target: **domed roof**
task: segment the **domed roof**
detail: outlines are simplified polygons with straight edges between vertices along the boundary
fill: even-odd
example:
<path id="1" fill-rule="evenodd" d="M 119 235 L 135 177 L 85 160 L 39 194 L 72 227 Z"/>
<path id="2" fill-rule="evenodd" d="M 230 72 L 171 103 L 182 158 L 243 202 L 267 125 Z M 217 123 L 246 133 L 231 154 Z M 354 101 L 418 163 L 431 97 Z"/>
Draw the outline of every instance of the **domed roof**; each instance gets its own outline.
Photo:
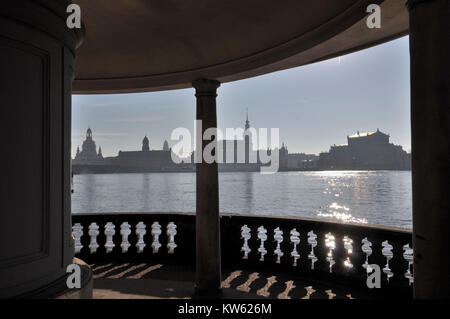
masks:
<path id="1" fill-rule="evenodd" d="M 78 0 L 86 30 L 85 42 L 77 49 L 73 93 L 104 93 L 141 92 L 190 87 L 193 80 L 200 78 L 216 79 L 221 82 L 233 81 L 307 64 L 343 55 L 391 40 L 407 34 L 409 25 L 405 1 L 395 0 L 374 1 L 381 6 L 381 29 L 371 29 L 367 27 L 367 8 L 374 0 L 287 0 L 281 3 L 271 0 L 212 0 L 206 1 L 190 0 L 176 1 L 132 0 L 99 1 Z"/>

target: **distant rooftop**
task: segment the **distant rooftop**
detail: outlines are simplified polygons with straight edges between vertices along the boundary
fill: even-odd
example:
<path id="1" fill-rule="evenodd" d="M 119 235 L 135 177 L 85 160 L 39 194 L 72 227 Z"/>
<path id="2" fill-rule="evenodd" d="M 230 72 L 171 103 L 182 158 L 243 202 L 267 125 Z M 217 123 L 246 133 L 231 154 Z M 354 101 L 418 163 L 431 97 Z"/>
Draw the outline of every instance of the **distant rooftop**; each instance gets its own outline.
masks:
<path id="1" fill-rule="evenodd" d="M 333 147 L 345 147 L 349 145 L 346 144 L 334 144 Z"/>
<path id="2" fill-rule="evenodd" d="M 364 137 L 372 135 L 376 133 L 380 133 L 384 135 L 388 135 L 384 133 L 383 133 L 377 129 L 376 131 L 364 132 L 357 132 L 357 133 L 347 137 L 350 138 L 355 138 Z"/>

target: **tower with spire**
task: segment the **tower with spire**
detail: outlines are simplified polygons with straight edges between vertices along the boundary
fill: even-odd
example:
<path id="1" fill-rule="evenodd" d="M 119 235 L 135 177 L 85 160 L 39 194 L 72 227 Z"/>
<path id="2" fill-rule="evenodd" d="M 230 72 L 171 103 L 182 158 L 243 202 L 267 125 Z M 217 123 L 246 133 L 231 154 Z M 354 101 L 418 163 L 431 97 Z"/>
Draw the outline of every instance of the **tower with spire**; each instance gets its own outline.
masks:
<path id="1" fill-rule="evenodd" d="M 245 128 L 244 132 L 245 150 L 245 162 L 246 164 L 250 162 L 250 152 L 252 148 L 251 147 L 251 133 L 249 129 L 250 129 L 250 124 L 248 116 L 248 109 L 247 107 L 246 115 Z"/>
<path id="2" fill-rule="evenodd" d="M 287 143 L 282 142 L 282 145 L 280 149 L 279 150 L 279 168 L 282 170 L 286 169 L 288 164 L 288 152 Z"/>
<path id="3" fill-rule="evenodd" d="M 163 144 L 163 151 L 170 151 L 169 145 L 166 139 Z"/>
<path id="4" fill-rule="evenodd" d="M 246 115 L 245 130 L 248 130 L 250 128 L 250 124 L 248 116 L 248 109 L 247 107 Z"/>
<path id="5" fill-rule="evenodd" d="M 142 146 L 142 151 L 147 151 L 151 150 L 149 148 L 149 140 L 146 134 L 144 138 L 143 137 Z"/>

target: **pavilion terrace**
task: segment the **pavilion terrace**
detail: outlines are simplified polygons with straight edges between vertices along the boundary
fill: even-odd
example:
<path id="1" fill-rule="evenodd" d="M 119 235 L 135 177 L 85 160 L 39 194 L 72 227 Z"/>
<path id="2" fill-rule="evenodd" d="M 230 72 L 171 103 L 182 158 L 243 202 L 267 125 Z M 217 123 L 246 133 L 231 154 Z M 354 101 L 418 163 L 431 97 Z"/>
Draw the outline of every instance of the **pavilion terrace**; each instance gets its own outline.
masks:
<path id="1" fill-rule="evenodd" d="M 6 166 L 2 180 L 0 238 L 0 297 L 91 297 L 93 276 L 96 296 L 205 297 L 213 296 L 248 297 L 299 297 L 330 296 L 367 298 L 384 296 L 409 297 L 423 298 L 450 297 L 450 257 L 446 252 L 450 242 L 450 196 L 450 163 L 449 158 L 450 136 L 450 71 L 448 31 L 450 27 L 450 9 L 448 0 L 359 0 L 291 0 L 209 1 L 79 0 L 83 29 L 69 29 L 66 25 L 68 0 L 5 0 L 0 5 L 0 73 L 1 135 L 6 136 L 15 131 L 15 139 L 5 139 L 3 147 L 15 156 Z M 203 130 L 217 127 L 216 98 L 220 84 L 329 59 L 386 42 L 406 34 L 410 36 L 412 162 L 413 188 L 413 233 L 397 229 L 330 223 L 312 220 L 219 215 L 218 164 L 199 163 L 196 170 L 197 204 L 195 214 L 118 214 L 71 216 L 70 199 L 71 94 L 142 92 L 194 87 L 197 104 L 197 119 L 203 121 Z M 67 265 L 72 264 L 75 254 L 93 266 L 82 266 L 82 290 L 69 292 L 65 286 Z M 369 290 L 366 285 L 367 263 L 383 266 L 382 288 Z M 381 9 L 381 28 L 368 28 L 366 23 L 369 4 L 379 4 Z M 182 265 L 187 273 L 185 283 L 178 274 Z M 28 141 L 26 149 L 14 140 Z M 152 292 L 149 285 L 162 288 Z M 206 143 L 197 146 L 200 154 Z"/>

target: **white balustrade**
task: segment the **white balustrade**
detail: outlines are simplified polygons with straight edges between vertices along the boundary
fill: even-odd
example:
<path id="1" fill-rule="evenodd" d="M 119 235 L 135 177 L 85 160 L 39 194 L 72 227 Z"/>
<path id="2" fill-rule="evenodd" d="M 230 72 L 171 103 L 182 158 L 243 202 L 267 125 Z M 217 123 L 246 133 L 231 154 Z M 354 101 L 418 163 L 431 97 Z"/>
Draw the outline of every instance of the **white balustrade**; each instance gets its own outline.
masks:
<path id="1" fill-rule="evenodd" d="M 135 232 L 137 237 L 137 241 L 136 245 L 137 249 L 137 253 L 141 253 L 145 250 L 144 249 L 146 246 L 144 239 L 144 237 L 146 233 L 146 225 L 141 221 L 136 225 L 136 229 Z"/>
<path id="2" fill-rule="evenodd" d="M 267 230 L 262 226 L 260 226 L 257 230 L 258 233 L 257 234 L 258 239 L 260 242 L 260 247 L 258 248 L 258 252 L 261 254 L 260 261 L 264 261 L 264 256 L 267 252 L 267 251 L 264 246 L 264 242 L 267 240 Z"/>
<path id="3" fill-rule="evenodd" d="M 343 239 L 344 247 L 344 248 L 347 252 L 347 256 L 344 262 L 344 266 L 350 269 L 353 268 L 353 265 L 350 258 L 350 254 L 351 256 L 353 252 L 353 241 L 350 237 L 346 236 L 345 235 Z"/>
<path id="4" fill-rule="evenodd" d="M 281 242 L 283 242 L 283 232 L 278 226 L 274 231 L 274 241 L 278 242 L 277 243 L 276 250 L 275 248 L 274 255 L 278 255 L 277 256 L 276 264 L 277 262 L 278 264 L 282 261 L 280 261 L 281 258 L 284 254 L 281 249 L 281 245 L 280 247 Z"/>
<path id="5" fill-rule="evenodd" d="M 293 244 L 293 249 L 291 253 L 290 254 L 294 261 L 293 262 L 293 266 L 296 267 L 297 265 L 297 261 L 300 257 L 300 255 L 297 250 L 297 246 L 300 242 L 300 234 L 295 228 L 290 231 L 290 240 Z"/>
<path id="6" fill-rule="evenodd" d="M 303 252 L 299 245 L 301 241 L 300 232 L 295 228 L 291 228 L 289 240 L 292 245 L 292 249 L 289 253 L 293 267 L 297 266 Z M 329 265 L 329 272 L 333 273 L 333 267 L 337 262 L 334 258 L 336 246 L 336 237 L 329 231 L 324 237 L 324 241 L 326 253 L 325 258 Z M 395 275 L 390 267 L 390 262 L 394 257 L 392 244 L 386 240 L 381 243 L 381 253 L 386 260 L 383 270 L 388 282 Z M 342 238 L 344 254 L 338 254 L 343 256 L 343 265 L 349 270 L 355 267 L 352 262 L 354 251 L 354 242 L 351 237 L 346 235 Z M 248 259 L 252 250 L 249 245 L 252 237 L 251 228 L 245 223 L 240 229 L 241 238 L 243 241 L 240 250 L 243 254 L 242 259 Z M 373 253 L 372 242 L 366 237 L 361 240 L 361 252 L 365 257 L 362 266 L 368 275 L 374 270 L 370 266 L 370 258 Z M 116 233 L 116 225 L 112 222 L 107 222 L 104 227 L 105 242 L 104 246 L 107 254 L 113 252 L 116 245 L 113 239 Z M 312 230 L 307 233 L 306 242 L 311 247 L 307 257 L 311 264 L 311 269 L 315 269 L 315 264 L 322 255 L 316 256 L 315 249 L 318 244 L 318 237 Z M 414 279 L 412 272 L 413 262 L 413 250 L 409 244 L 404 244 L 403 249 L 403 259 L 407 261 L 408 265 L 403 275 L 409 281 L 409 285 L 413 285 Z M 268 240 L 267 229 L 263 226 L 259 226 L 256 235 L 259 245 L 257 251 L 260 261 L 264 261 L 267 250 L 264 243 Z M 279 264 L 284 255 L 281 244 L 284 240 L 284 232 L 277 226 L 273 231 L 273 238 L 276 243 L 274 254 L 276 258 L 275 262 Z M 174 254 L 176 246 L 175 237 L 177 233 L 177 225 L 173 222 L 169 222 L 166 227 L 167 243 L 167 254 Z M 88 247 L 91 254 L 96 253 L 99 247 L 97 240 L 100 226 L 95 222 L 91 222 L 88 227 L 88 233 L 90 240 Z M 146 247 L 145 236 L 147 232 L 145 223 L 141 221 L 135 227 L 137 253 L 142 253 Z M 158 253 L 162 245 L 160 239 L 162 232 L 162 226 L 156 221 L 151 224 L 152 248 L 153 253 Z M 84 233 L 82 223 L 74 223 L 72 227 L 72 235 L 74 242 L 75 254 L 79 254 L 85 246 L 80 242 Z M 128 252 L 130 246 L 129 237 L 132 231 L 129 223 L 125 221 L 120 226 L 121 241 L 120 245 L 123 254 Z"/>
<path id="7" fill-rule="evenodd" d="M 104 232 L 106 239 L 105 245 L 106 253 L 108 253 L 112 252 L 115 245 L 113 241 L 113 237 L 115 234 L 115 225 L 111 222 L 107 222 L 109 223 L 106 223 Z"/>
<path id="8" fill-rule="evenodd" d="M 329 249 L 326 259 L 329 263 L 329 269 L 330 273 L 332 272 L 332 268 L 335 263 L 335 261 L 333 257 L 333 251 L 335 248 L 335 237 L 331 233 L 327 233 L 325 236 L 325 246 Z"/>
<path id="9" fill-rule="evenodd" d="M 314 265 L 315 263 L 318 259 L 315 254 L 314 251 L 314 249 L 317 245 L 317 236 L 312 230 L 307 233 L 308 238 L 307 241 L 310 246 L 311 246 L 311 250 L 309 254 L 308 255 L 308 259 L 312 260 L 311 261 L 311 269 L 314 269 Z"/>
<path id="10" fill-rule="evenodd" d="M 406 272 L 404 275 L 409 281 L 409 285 L 413 284 L 414 280 L 414 279 L 413 275 L 411 271 L 413 263 L 413 249 L 409 246 L 411 245 L 407 244 L 403 246 L 403 255 L 404 259 L 408 262 L 408 267 Z"/>
<path id="11" fill-rule="evenodd" d="M 176 231 L 177 226 L 172 222 L 171 222 L 167 225 L 167 229 L 166 234 L 168 237 L 168 242 L 167 246 L 168 250 L 168 254 L 174 254 L 174 251 L 177 246 L 175 242 L 175 236 L 177 233 L 177 229 Z"/>
<path id="12" fill-rule="evenodd" d="M 127 222 L 123 222 L 120 227 L 120 233 L 122 237 L 122 241 L 121 243 L 122 253 L 126 253 L 131 245 L 128 240 L 128 238 L 131 233 L 131 227 L 129 223 Z"/>
<path id="13" fill-rule="evenodd" d="M 241 251 L 245 253 L 244 254 L 243 259 L 248 259 L 248 255 L 251 251 L 250 247 L 248 245 L 248 241 L 251 237 L 251 230 L 247 225 L 243 225 L 241 228 L 241 238 L 245 240 L 244 241 L 242 248 L 241 246 Z"/>
<path id="14" fill-rule="evenodd" d="M 99 246 L 97 242 L 97 237 L 99 234 L 99 226 L 94 222 L 90 224 L 89 227 L 88 233 L 90 237 L 90 245 L 89 243 L 90 252 L 91 254 L 96 252 Z"/>
<path id="15" fill-rule="evenodd" d="M 82 237 L 84 233 L 83 230 L 83 226 L 79 223 L 75 223 L 72 227 L 72 232 L 74 240 L 75 250 L 75 254 L 81 253 L 80 252 L 83 247 L 83 246 L 81 243 L 81 237 Z"/>
<path id="16" fill-rule="evenodd" d="M 363 252 L 366 256 L 364 264 L 362 266 L 365 270 L 366 268 L 366 273 L 368 274 L 372 272 L 372 268 L 370 266 L 369 261 L 369 257 L 372 253 L 372 249 L 371 248 L 372 244 L 365 236 L 365 238 L 361 240 L 362 246 L 361 248 Z"/>
<path id="17" fill-rule="evenodd" d="M 151 226 L 151 230 L 152 238 L 153 239 L 151 247 L 153 248 L 153 251 L 151 251 L 155 254 L 158 253 L 160 247 L 162 246 L 160 242 L 159 241 L 159 237 L 161 234 L 162 233 L 161 226 L 156 220 Z"/>
<path id="18" fill-rule="evenodd" d="M 393 257 L 393 251 L 392 253 L 393 246 L 389 244 L 387 240 L 383 242 L 382 243 L 382 253 L 386 258 L 386 264 L 383 269 L 383 272 L 387 275 L 387 279 L 389 283 L 389 279 L 394 275 L 391 269 L 390 270 L 389 262 Z"/>

